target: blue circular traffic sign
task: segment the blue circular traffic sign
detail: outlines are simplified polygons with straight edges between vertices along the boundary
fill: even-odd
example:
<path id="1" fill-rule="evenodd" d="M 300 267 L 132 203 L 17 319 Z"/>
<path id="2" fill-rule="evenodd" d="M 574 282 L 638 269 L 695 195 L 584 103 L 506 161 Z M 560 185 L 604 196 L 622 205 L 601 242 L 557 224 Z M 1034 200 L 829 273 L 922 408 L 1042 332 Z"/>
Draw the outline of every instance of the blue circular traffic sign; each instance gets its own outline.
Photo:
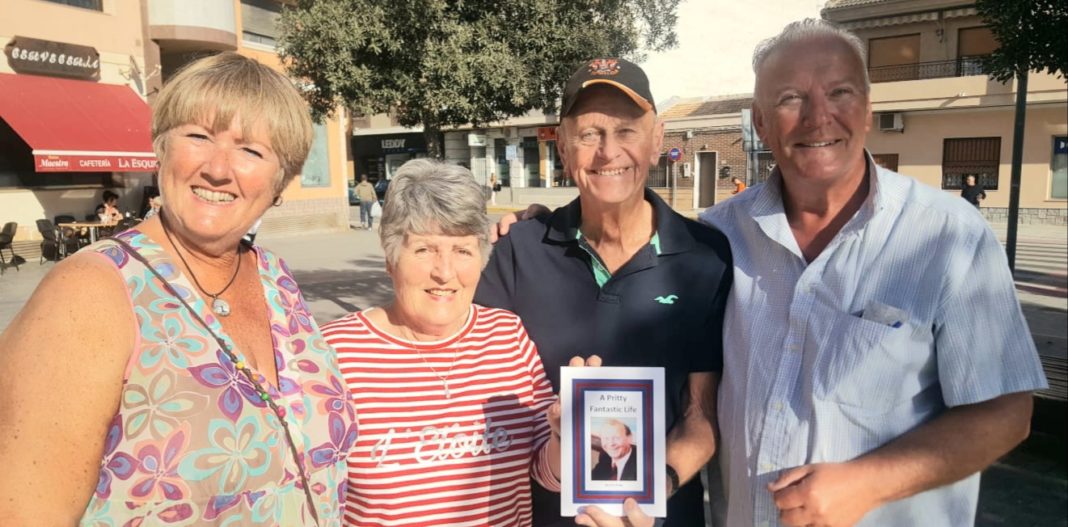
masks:
<path id="1" fill-rule="evenodd" d="M 668 156 L 671 161 L 675 162 L 679 161 L 682 157 L 682 150 L 679 148 L 671 148 L 668 153 Z"/>

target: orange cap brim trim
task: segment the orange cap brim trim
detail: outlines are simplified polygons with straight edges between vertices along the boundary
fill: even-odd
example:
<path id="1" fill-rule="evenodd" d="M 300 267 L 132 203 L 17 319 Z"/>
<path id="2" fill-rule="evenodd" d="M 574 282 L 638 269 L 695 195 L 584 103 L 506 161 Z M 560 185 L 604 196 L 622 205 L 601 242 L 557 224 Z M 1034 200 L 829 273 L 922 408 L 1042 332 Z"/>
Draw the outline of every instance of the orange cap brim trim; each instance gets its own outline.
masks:
<path id="1" fill-rule="evenodd" d="M 628 87 L 620 83 L 607 79 L 592 79 L 583 83 L 582 87 L 583 89 L 595 84 L 607 84 L 615 87 L 626 94 L 630 98 L 641 108 L 645 111 L 648 111 L 652 109 L 652 104 L 647 100 Z"/>

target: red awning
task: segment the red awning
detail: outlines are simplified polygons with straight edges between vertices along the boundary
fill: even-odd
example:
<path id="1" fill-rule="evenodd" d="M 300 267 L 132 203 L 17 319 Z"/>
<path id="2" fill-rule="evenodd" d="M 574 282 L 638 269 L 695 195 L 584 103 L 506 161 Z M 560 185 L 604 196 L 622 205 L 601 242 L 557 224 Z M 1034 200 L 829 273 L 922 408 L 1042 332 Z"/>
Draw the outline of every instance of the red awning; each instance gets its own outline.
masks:
<path id="1" fill-rule="evenodd" d="M 0 74 L 0 117 L 31 147 L 37 172 L 105 172 L 120 171 L 143 172 L 156 170 L 157 162 L 152 149 L 150 131 L 151 111 L 145 102 L 128 87 L 31 75 Z"/>

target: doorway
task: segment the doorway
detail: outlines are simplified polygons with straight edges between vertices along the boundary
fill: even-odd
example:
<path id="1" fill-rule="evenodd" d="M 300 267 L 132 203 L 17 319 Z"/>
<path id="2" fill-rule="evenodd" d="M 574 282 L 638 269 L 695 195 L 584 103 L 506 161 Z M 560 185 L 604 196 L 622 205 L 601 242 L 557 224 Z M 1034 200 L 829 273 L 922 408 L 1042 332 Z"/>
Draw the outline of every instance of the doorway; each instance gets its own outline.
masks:
<path id="1" fill-rule="evenodd" d="M 699 194 L 697 202 L 697 208 L 706 208 L 714 205 L 717 183 L 717 152 L 698 152 L 698 159 L 699 169 L 698 180 Z"/>

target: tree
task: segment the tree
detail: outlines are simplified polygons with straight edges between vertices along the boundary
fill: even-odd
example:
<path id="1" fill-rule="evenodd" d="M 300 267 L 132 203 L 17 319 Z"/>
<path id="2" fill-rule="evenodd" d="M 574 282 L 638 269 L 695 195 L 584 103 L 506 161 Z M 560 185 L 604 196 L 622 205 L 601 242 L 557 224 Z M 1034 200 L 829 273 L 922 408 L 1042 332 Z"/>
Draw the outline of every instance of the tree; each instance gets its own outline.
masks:
<path id="1" fill-rule="evenodd" d="M 280 53 L 291 76 L 306 80 L 304 93 L 317 119 L 341 106 L 363 115 L 391 111 L 402 126 L 423 126 L 431 156 L 442 156 L 439 133 L 443 127 L 488 123 L 523 114 L 533 109 L 553 111 L 568 76 L 583 60 L 600 56 L 620 56 L 641 60 L 641 49 L 657 51 L 674 47 L 677 0 L 417 0 L 390 2 L 369 0 L 301 0 L 283 10 L 280 25 Z"/>
<path id="2" fill-rule="evenodd" d="M 1068 40 L 1064 35 L 1064 28 L 1068 26 L 1068 4 L 1061 0 L 977 0 L 976 9 L 999 42 L 999 49 L 983 59 L 983 68 L 991 78 L 1003 83 L 1017 79 L 1017 87 L 1006 247 L 1010 270 L 1015 268 L 1017 229 L 1028 77 L 1030 71 L 1047 72 L 1063 78 L 1068 68 Z"/>
<path id="3" fill-rule="evenodd" d="M 1068 26 L 1068 5 L 1062 0 L 977 0 L 976 7 L 979 15 L 988 25 L 999 42 L 999 48 L 983 59 L 983 67 L 990 77 L 1001 82 L 1009 82 L 1021 71 L 1046 72 L 1063 78 L 1068 69 L 1068 40 L 1063 29 Z"/>

